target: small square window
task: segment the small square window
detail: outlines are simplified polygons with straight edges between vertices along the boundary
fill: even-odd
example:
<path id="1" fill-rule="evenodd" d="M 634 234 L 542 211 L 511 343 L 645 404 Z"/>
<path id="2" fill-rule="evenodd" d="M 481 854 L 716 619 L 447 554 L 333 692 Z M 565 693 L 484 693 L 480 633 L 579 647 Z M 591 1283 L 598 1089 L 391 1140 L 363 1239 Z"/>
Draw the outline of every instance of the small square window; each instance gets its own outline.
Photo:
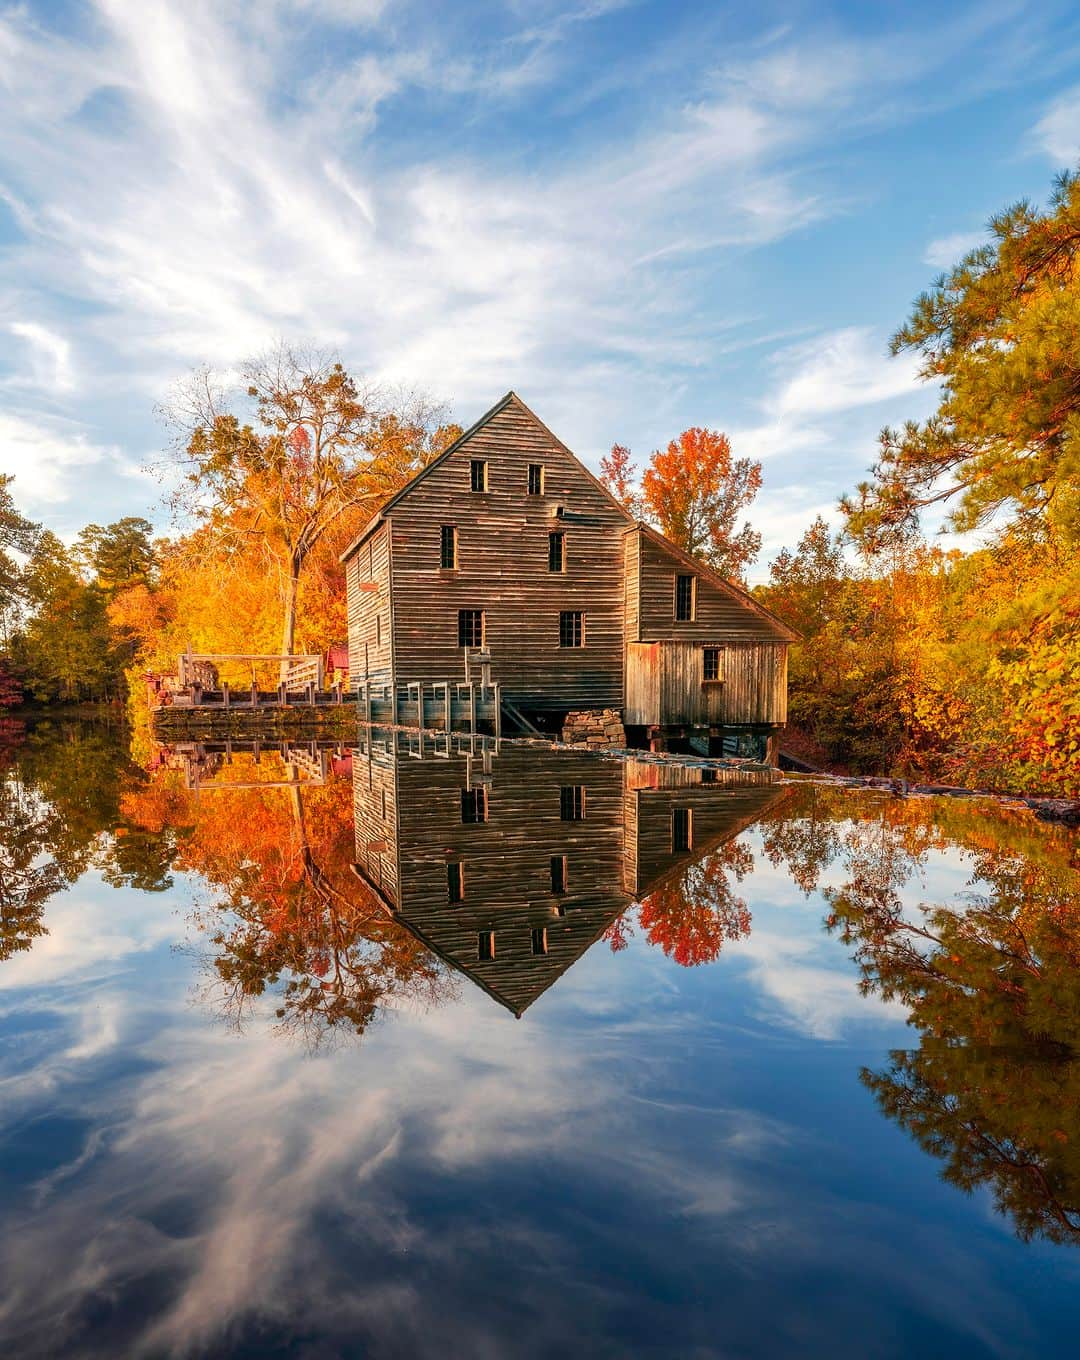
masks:
<path id="1" fill-rule="evenodd" d="M 549 572 L 560 573 L 565 570 L 565 534 L 561 532 L 550 532 L 549 537 L 549 561 L 548 566 Z"/>
<path id="2" fill-rule="evenodd" d="M 689 851 L 692 847 L 692 809 L 686 808 L 676 808 L 672 810 L 671 823 L 672 852 Z"/>
<path id="3" fill-rule="evenodd" d="M 689 574 L 677 574 L 675 580 L 675 611 L 674 616 L 676 621 L 693 621 L 695 613 L 696 577 Z"/>
<path id="4" fill-rule="evenodd" d="M 495 959 L 495 931 L 480 931 L 478 935 L 478 958 L 482 961 L 489 961 Z"/>
<path id="5" fill-rule="evenodd" d="M 465 824 L 472 824 L 488 822 L 488 807 L 487 788 L 484 784 L 475 787 L 461 790 L 461 821 Z"/>
<path id="6" fill-rule="evenodd" d="M 551 879 L 551 891 L 556 894 L 564 894 L 567 890 L 568 872 L 567 855 L 557 855 L 550 858 Z"/>
<path id="7" fill-rule="evenodd" d="M 721 679 L 721 647 L 704 647 L 703 652 L 703 680 L 708 681 L 716 681 Z"/>
<path id="8" fill-rule="evenodd" d="M 480 610 L 461 610 L 459 613 L 458 646 L 480 647 L 484 645 L 485 626 L 484 611 Z"/>
<path id="9" fill-rule="evenodd" d="M 706 767 L 701 770 L 701 780 L 702 784 L 715 784 L 717 781 L 717 769 L 710 767 Z"/>
<path id="10" fill-rule="evenodd" d="M 476 492 L 486 492 L 488 488 L 488 465 L 486 461 L 473 459 L 471 463 L 471 491 Z"/>
<path id="11" fill-rule="evenodd" d="M 440 566 L 444 569 L 456 569 L 458 564 L 457 551 L 458 532 L 456 526 L 450 525 L 441 525 L 441 555 Z"/>
<path id="12" fill-rule="evenodd" d="M 584 611 L 562 611 L 560 615 L 560 647 L 569 648 L 577 648 L 584 646 Z"/>
<path id="13" fill-rule="evenodd" d="M 544 495 L 544 466 L 537 464 L 528 464 L 528 495 Z"/>
<path id="14" fill-rule="evenodd" d="M 448 900 L 449 904 L 460 904 L 464 899 L 464 883 L 463 864 L 459 862 L 447 863 L 447 880 Z"/>
<path id="15" fill-rule="evenodd" d="M 585 796 L 586 792 L 584 786 L 563 786 L 560 790 L 560 812 L 561 820 L 566 821 L 585 820 Z"/>
<path id="16" fill-rule="evenodd" d="M 531 930 L 531 946 L 533 955 L 544 955 L 548 953 L 548 939 L 546 927 L 538 927 Z"/>

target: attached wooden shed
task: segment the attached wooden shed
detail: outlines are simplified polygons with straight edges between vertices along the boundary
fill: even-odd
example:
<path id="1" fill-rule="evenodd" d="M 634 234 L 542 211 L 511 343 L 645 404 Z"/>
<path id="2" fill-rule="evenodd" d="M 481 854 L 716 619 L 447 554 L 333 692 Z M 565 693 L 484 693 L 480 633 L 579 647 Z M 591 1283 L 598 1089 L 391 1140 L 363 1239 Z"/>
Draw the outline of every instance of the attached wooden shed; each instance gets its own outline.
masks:
<path id="1" fill-rule="evenodd" d="M 679 549 L 645 524 L 636 524 L 624 538 L 627 634 L 624 721 L 629 726 L 658 727 L 779 726 L 787 720 L 787 649 L 799 635 L 746 592 Z"/>

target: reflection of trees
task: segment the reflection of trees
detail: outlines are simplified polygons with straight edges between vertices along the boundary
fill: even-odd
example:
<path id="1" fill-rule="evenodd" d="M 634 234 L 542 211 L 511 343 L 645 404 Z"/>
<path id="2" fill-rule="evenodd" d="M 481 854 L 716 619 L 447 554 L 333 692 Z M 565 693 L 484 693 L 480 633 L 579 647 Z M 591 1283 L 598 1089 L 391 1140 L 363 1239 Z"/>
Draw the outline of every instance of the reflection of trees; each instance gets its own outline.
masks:
<path id="1" fill-rule="evenodd" d="M 165 826 L 149 833 L 126 824 L 119 811 L 124 789 L 135 787 L 146 777 L 123 757 L 120 730 L 114 726 L 43 723 L 20 735 L 19 744 L 5 747 L 5 768 L 0 786 L 0 961 L 30 948 L 34 939 L 48 933 L 43 914 L 48 899 L 91 869 L 98 869 L 107 882 L 153 892 L 167 887 L 175 833 Z"/>
<path id="2" fill-rule="evenodd" d="M 725 943 L 748 935 L 752 919 L 747 903 L 734 892 L 733 882 L 741 882 L 754 868 L 754 858 L 749 848 L 735 839 L 692 863 L 612 923 L 604 937 L 615 951 L 625 948 L 634 931 L 635 917 L 649 943 L 657 946 L 678 964 L 689 967 L 717 960 Z"/>
<path id="3" fill-rule="evenodd" d="M 150 787 L 128 801 L 129 811 L 147 826 L 169 821 L 190 827 L 177 852 L 176 867 L 200 874 L 214 889 L 214 899 L 199 908 L 192 919 L 210 947 L 208 997 L 232 1025 L 242 1027 L 256 999 L 274 992 L 279 1025 L 315 1046 L 333 1033 L 362 1033 L 385 1005 L 406 1000 L 433 1005 L 448 995 L 451 985 L 447 972 L 418 941 L 390 920 L 368 888 L 353 874 L 354 834 L 351 784 L 345 782 L 314 785 L 300 783 L 295 768 L 265 755 L 258 766 L 245 754 L 219 769 L 214 790 L 203 787 L 199 800 L 181 786 L 176 771 L 161 770 Z M 229 784 L 261 780 L 285 787 L 229 788 Z"/>
<path id="4" fill-rule="evenodd" d="M 60 866 L 52 859 L 42 860 L 42 848 L 47 817 L 42 805 L 13 775 L 6 775 L 0 785 L 0 934 L 0 961 L 5 961 L 16 953 L 30 949 L 34 939 L 46 933 L 42 918 L 45 902 L 66 884 Z"/>
<path id="5" fill-rule="evenodd" d="M 884 1113 L 905 1127 L 925 1150 L 943 1161 L 946 1180 L 967 1191 L 986 1186 L 1024 1239 L 1039 1235 L 1080 1244 L 1080 890 L 1074 835 L 1061 828 L 1040 826 L 1025 811 L 972 801 L 868 800 L 819 789 L 803 797 L 802 816 L 765 830 L 774 863 L 792 858 L 796 880 L 809 890 L 829 862 L 842 871 L 841 885 L 824 890 L 831 909 L 827 924 L 851 950 L 861 972 L 863 990 L 903 1004 L 920 1039 L 916 1049 L 894 1052 L 885 1071 L 861 1073 Z M 905 905 L 901 890 L 918 874 L 931 849 L 957 852 L 969 866 L 968 893 L 961 905 Z"/>

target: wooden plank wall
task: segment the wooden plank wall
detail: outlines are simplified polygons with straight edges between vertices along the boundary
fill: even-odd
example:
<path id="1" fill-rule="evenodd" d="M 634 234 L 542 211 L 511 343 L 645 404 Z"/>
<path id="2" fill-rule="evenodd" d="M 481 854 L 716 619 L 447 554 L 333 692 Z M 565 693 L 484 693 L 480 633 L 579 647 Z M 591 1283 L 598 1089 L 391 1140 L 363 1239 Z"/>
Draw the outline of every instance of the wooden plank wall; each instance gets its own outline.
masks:
<path id="1" fill-rule="evenodd" d="M 674 615 L 675 578 L 677 574 L 694 574 L 680 559 L 670 554 L 653 538 L 639 531 L 641 562 L 640 609 L 640 631 L 638 635 L 642 640 L 693 639 L 704 641 L 730 641 L 781 640 L 783 635 L 768 617 L 758 613 L 735 594 L 724 590 L 702 575 L 698 575 L 695 617 L 692 621 L 676 621 Z"/>
<path id="2" fill-rule="evenodd" d="M 472 608 L 486 610 L 486 642 L 492 654 L 492 675 L 509 699 L 528 710 L 623 706 L 623 538 L 628 520 L 515 398 L 391 509 L 395 668 L 398 683 L 462 678 L 464 657 L 458 643 L 458 610 Z M 586 614 L 584 648 L 570 650 L 559 647 L 559 613 L 573 608 Z M 455 524 L 458 529 L 458 570 L 440 568 L 440 525 Z M 565 532 L 565 573 L 548 572 L 548 533 L 555 528 Z M 488 461 L 488 492 L 470 490 L 470 461 L 476 457 Z M 545 469 L 545 495 L 527 495 L 528 463 L 541 463 Z M 559 522 L 552 513 L 559 506 L 592 522 Z"/>
<path id="3" fill-rule="evenodd" d="M 411 760 L 402 753 L 395 757 L 398 794 L 396 836 L 400 873 L 399 918 L 464 973 L 517 1013 L 521 1012 L 593 943 L 628 903 L 622 891 L 623 767 L 587 754 L 505 746 L 493 760 L 487 823 L 466 824 L 461 821 L 461 791 L 466 785 L 466 758 Z M 586 815 L 582 822 L 561 821 L 560 789 L 571 784 L 585 787 Z M 464 864 L 465 901 L 454 906 L 448 902 L 446 864 L 455 860 Z M 568 856 L 568 893 L 557 897 L 551 893 L 550 858 L 558 853 Z M 494 960 L 478 959 L 477 932 L 491 929 L 497 937 Z M 531 930 L 547 927 L 549 951 L 545 956 L 532 954 Z M 363 778 L 362 762 L 358 759 L 356 779 Z M 560 917 L 554 908 L 561 903 L 566 914 Z"/>
<path id="4" fill-rule="evenodd" d="M 390 590 L 390 535 L 386 524 L 379 526 L 346 562 L 346 575 L 350 677 L 353 682 L 367 678 L 378 684 L 390 684 L 392 677 L 392 624 Z M 374 589 L 362 589 L 366 585 L 374 585 Z"/>
<path id="5" fill-rule="evenodd" d="M 670 725 L 723 726 L 785 723 L 787 714 L 787 644 L 779 643 L 723 644 L 720 663 L 723 684 L 703 684 L 702 643 L 680 641 L 628 644 L 627 652 L 626 706 L 624 720 L 629 725 Z"/>
<path id="6" fill-rule="evenodd" d="M 410 759 L 402 733 L 375 734 L 370 755 L 358 750 L 353 765 L 357 865 L 397 910 L 397 918 L 448 962 L 518 1015 L 560 977 L 625 909 L 744 828 L 785 792 L 768 771 L 721 770 L 706 784 L 701 769 L 606 761 L 584 752 L 549 751 L 506 745 L 493 759 L 488 785 L 488 821 L 474 824 L 461 821 L 461 793 L 471 776 L 474 786 L 481 780 L 480 762 L 456 753 L 448 758 Z M 672 851 L 670 818 L 674 807 L 694 809 L 692 851 Z M 585 819 L 574 823 L 561 820 L 561 788 L 573 785 L 585 788 Z M 559 896 L 551 893 L 550 857 L 563 854 L 568 859 L 568 892 Z M 449 903 L 446 865 L 463 864 L 464 901 Z M 495 958 L 480 961 L 476 937 L 487 929 L 495 931 Z M 541 926 L 548 930 L 548 954 L 533 955 L 531 931 Z"/>
<path id="7" fill-rule="evenodd" d="M 782 644 L 727 646 L 722 656 L 724 684 L 718 688 L 722 691 L 722 723 L 727 725 L 767 723 L 784 724 L 787 719 L 787 646 Z"/>
<path id="8" fill-rule="evenodd" d="M 646 726 L 659 724 L 660 710 L 661 658 L 661 643 L 628 642 L 626 652 L 626 692 L 624 714 L 624 724 L 630 726 Z"/>
<path id="9" fill-rule="evenodd" d="M 640 593 L 641 571 L 640 555 L 641 535 L 636 529 L 624 535 L 624 603 L 625 637 L 627 644 L 640 639 Z"/>
<path id="10" fill-rule="evenodd" d="M 786 790 L 775 783 L 769 773 L 761 771 L 718 771 L 718 783 L 702 784 L 700 771 L 696 771 L 697 785 L 628 790 L 627 801 L 635 804 L 636 837 L 633 876 L 627 878 L 627 887 L 639 900 L 680 875 L 699 858 L 710 853 L 749 827 L 758 817 L 785 796 Z M 673 852 L 671 843 L 672 813 L 675 808 L 692 809 L 693 844 L 689 851 Z"/>

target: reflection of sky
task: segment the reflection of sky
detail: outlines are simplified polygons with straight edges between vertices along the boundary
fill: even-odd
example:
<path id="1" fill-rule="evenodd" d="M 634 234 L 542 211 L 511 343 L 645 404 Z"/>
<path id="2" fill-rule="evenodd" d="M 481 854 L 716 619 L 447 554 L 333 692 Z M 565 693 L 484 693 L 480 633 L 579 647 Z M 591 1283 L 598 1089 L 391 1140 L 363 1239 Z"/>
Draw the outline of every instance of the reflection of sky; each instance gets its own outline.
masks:
<path id="1" fill-rule="evenodd" d="M 707 968 L 681 970 L 636 938 L 623 954 L 599 944 L 518 1022 L 472 988 L 440 1011 L 387 1013 L 359 1044 L 315 1057 L 257 1023 L 244 1036 L 226 1032 L 193 1000 L 193 959 L 169 947 L 184 936 L 185 886 L 158 897 L 112 889 L 90 875 L 45 911 L 50 935 L 0 969 L 0 1163 L 4 1224 L 0 1248 L 0 1344 L 15 1356 L 158 1354 L 450 1356 L 1035 1355 L 1066 1347 L 1080 1318 L 1076 1261 L 1065 1251 L 1019 1244 L 982 1195 L 969 1200 L 937 1180 L 937 1166 L 878 1112 L 856 1073 L 908 1039 L 901 1016 L 859 996 L 845 950 L 821 930 L 822 900 L 808 901 L 758 854 L 758 870 L 741 886 L 754 914 L 754 932 Z M 956 861 L 931 859 L 927 883 L 911 885 L 912 899 L 964 886 Z"/>

